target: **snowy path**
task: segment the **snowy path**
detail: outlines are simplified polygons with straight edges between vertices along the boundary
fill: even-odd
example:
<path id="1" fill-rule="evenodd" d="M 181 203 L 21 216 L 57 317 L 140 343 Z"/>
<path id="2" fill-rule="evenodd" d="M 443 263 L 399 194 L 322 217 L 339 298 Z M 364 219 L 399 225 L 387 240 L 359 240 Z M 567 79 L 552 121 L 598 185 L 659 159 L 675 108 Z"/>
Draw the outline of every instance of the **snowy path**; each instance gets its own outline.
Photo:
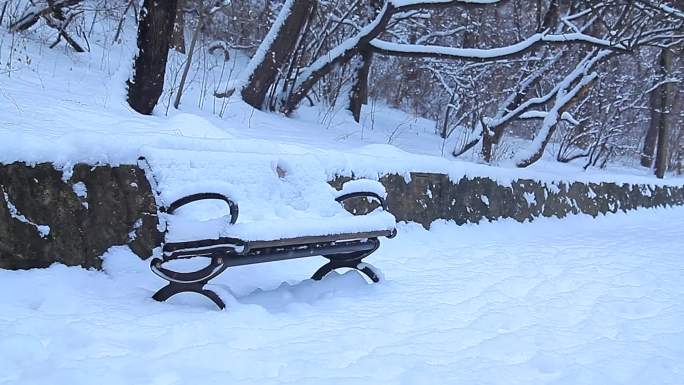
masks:
<path id="1" fill-rule="evenodd" d="M 215 311 L 207 302 L 189 295 L 166 304 L 154 303 L 148 296 L 163 283 L 124 249 L 112 250 L 106 262 L 107 273 L 55 266 L 50 269 L 14 272 L 0 270 L 0 384 L 443 384 L 597 384 L 682 384 L 684 376 L 684 208 L 665 210 L 649 210 L 600 218 L 577 217 L 524 224 L 508 222 L 461 227 L 438 223 L 429 233 L 414 225 L 403 225 L 397 238 L 386 242 L 370 261 L 385 272 L 386 282 L 369 286 L 354 272 L 328 277 L 322 283 L 305 280 L 322 262 L 312 259 L 236 268 L 220 277 L 236 296 L 228 312 Z"/>

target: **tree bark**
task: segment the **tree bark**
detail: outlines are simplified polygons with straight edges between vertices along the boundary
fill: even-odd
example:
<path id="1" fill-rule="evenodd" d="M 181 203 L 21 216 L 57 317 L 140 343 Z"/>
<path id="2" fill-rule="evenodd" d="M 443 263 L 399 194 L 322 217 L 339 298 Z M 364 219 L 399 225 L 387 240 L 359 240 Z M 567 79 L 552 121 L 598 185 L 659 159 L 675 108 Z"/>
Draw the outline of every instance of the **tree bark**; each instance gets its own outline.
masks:
<path id="1" fill-rule="evenodd" d="M 362 106 L 368 102 L 368 81 L 372 59 L 372 52 L 369 50 L 363 50 L 360 54 L 354 67 L 352 70 L 355 72 L 353 82 L 349 96 L 349 110 L 351 111 L 355 121 L 360 123 L 360 119 Z"/>
<path id="2" fill-rule="evenodd" d="M 660 110 L 661 97 L 660 94 L 662 87 L 659 87 L 651 92 L 649 97 L 650 111 L 650 117 L 649 126 L 646 135 L 645 135 L 643 148 L 641 156 L 641 166 L 651 168 L 653 165 L 656 144 L 658 136 L 659 128 L 662 117 Z"/>
<path id="3" fill-rule="evenodd" d="M 176 50 L 177 52 L 185 54 L 186 53 L 185 34 L 185 27 L 184 12 L 183 10 L 186 0 L 177 0 L 176 12 L 173 29 L 172 40 L 172 48 Z M 202 12 L 202 7 L 200 7 L 200 12 Z"/>
<path id="4" fill-rule="evenodd" d="M 204 4 L 203 0 L 199 0 L 199 6 L 200 12 L 196 28 L 191 39 L 191 41 L 185 64 L 174 103 L 174 108 L 178 109 L 180 104 L 187 79 L 192 63 L 196 44 L 203 26 L 204 20 L 204 13 L 203 15 Z M 185 45 L 183 41 L 183 51 L 185 51 Z M 179 50 L 177 46 L 175 50 Z M 178 17 L 175 21 L 178 22 Z M 183 1 L 185 0 L 178 0 Z"/>
<path id="5" fill-rule="evenodd" d="M 369 75 L 373 57 L 372 50 L 368 47 L 361 50 L 352 68 L 353 74 L 352 85 L 349 96 L 349 103 L 348 108 L 351 112 L 356 122 L 360 122 L 360 117 L 362 106 L 368 103 Z M 368 23 L 374 19 L 381 10 L 383 5 L 382 1 L 378 0 L 370 0 L 367 6 L 367 13 L 364 22 Z"/>
<path id="6" fill-rule="evenodd" d="M 164 80 L 169 48 L 174 25 L 177 0 L 145 0 L 140 13 L 140 19 L 137 42 L 139 52 L 135 59 L 132 78 L 127 81 L 128 89 L 128 103 L 133 109 L 142 114 L 151 114 L 163 90 Z"/>
<path id="7" fill-rule="evenodd" d="M 656 149 L 655 169 L 655 173 L 657 177 L 662 179 L 667 171 L 669 158 L 669 141 L 671 128 L 670 125 L 670 113 L 673 109 L 672 86 L 670 83 L 665 83 L 660 87 L 658 92 L 660 97 L 660 117 L 658 127 L 658 137 Z M 663 49 L 660 54 L 659 67 L 664 79 L 672 72 L 672 52 L 668 49 Z"/>
<path id="8" fill-rule="evenodd" d="M 315 5 L 315 0 L 289 0 L 284 4 L 278 19 L 269 34 L 274 34 L 272 39 L 267 38 L 263 41 L 256 54 L 248 66 L 245 83 L 242 87 L 241 92 L 242 99 L 251 106 L 258 109 L 262 109 L 267 94 L 277 76 L 279 71 L 293 52 L 303 29 Z"/>

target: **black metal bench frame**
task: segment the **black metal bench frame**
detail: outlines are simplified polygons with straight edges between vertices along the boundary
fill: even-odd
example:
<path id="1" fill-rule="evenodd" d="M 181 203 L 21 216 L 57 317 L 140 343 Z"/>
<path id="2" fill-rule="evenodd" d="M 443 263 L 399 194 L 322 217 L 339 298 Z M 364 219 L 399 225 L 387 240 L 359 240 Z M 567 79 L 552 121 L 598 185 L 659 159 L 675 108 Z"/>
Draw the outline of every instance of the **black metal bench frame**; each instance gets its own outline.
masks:
<path id="1" fill-rule="evenodd" d="M 153 298 L 158 301 L 164 301 L 177 294 L 187 292 L 198 293 L 212 300 L 219 308 L 224 309 L 226 305 L 217 293 L 204 287 L 229 267 L 316 256 L 322 256 L 330 260 L 313 274 L 312 279 L 319 280 L 335 269 L 344 268 L 355 269 L 366 275 L 372 282 L 380 281 L 379 273 L 371 266 L 361 261 L 379 248 L 379 237 L 393 238 L 396 234 L 396 229 L 379 231 L 293 238 L 270 241 L 246 241 L 227 237 L 184 242 L 163 242 L 161 258 L 153 258 L 150 265 L 152 272 L 170 282 L 154 294 Z M 180 198 L 167 207 L 161 207 L 160 211 L 170 215 L 184 205 L 201 200 L 221 200 L 227 203 L 230 211 L 230 224 L 236 223 L 239 211 L 237 203 L 222 194 L 216 193 L 199 193 Z M 193 258 L 205 257 L 210 259 L 210 263 L 205 267 L 193 272 L 177 272 L 164 267 L 165 263 L 175 260 Z M 355 192 L 338 196 L 335 200 L 341 204 L 350 199 L 362 197 L 378 200 L 383 210 L 387 209 L 385 200 L 374 192 Z"/>

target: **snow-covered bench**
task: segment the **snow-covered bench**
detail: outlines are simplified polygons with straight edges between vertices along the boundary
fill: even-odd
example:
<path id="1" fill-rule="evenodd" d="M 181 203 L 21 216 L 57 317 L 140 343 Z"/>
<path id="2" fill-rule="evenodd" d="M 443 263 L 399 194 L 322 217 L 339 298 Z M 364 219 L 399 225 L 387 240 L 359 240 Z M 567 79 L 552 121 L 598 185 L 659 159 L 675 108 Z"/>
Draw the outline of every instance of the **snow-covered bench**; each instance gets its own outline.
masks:
<path id="1" fill-rule="evenodd" d="M 316 159 L 306 155 L 288 155 L 284 159 L 270 154 L 218 153 L 146 149 L 140 162 L 157 194 L 160 222 L 164 235 L 161 256 L 151 260 L 151 271 L 170 283 L 154 294 L 153 299 L 164 301 L 177 293 L 194 292 L 206 296 L 222 309 L 226 306 L 217 294 L 206 287 L 207 283 L 229 267 L 322 255 L 330 261 L 313 274 L 312 279 L 319 280 L 337 268 L 351 268 L 362 272 L 375 282 L 379 281 L 378 271 L 362 260 L 378 249 L 381 237 L 392 237 L 396 234 L 394 217 L 386 211 L 385 190 L 379 182 L 370 180 L 348 181 L 339 192 L 325 182 L 325 174 Z M 204 256 L 210 263 L 197 271 L 181 272 L 165 267 L 168 262 Z M 377 202 L 375 209 L 362 215 L 355 215 L 345 209 L 345 203 L 363 198 Z"/>

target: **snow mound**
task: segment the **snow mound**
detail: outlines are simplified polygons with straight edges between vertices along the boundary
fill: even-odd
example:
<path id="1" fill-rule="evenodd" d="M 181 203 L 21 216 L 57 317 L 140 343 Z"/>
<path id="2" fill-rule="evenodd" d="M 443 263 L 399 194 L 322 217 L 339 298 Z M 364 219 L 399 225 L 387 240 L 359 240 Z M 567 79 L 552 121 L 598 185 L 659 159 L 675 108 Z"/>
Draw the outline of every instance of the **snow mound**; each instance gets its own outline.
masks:
<path id="1" fill-rule="evenodd" d="M 166 128 L 177 132 L 184 137 L 204 138 L 215 139 L 223 139 L 232 138 L 233 135 L 224 130 L 217 127 L 205 119 L 197 115 L 185 113 L 179 113 L 170 118 L 165 124 Z"/>

